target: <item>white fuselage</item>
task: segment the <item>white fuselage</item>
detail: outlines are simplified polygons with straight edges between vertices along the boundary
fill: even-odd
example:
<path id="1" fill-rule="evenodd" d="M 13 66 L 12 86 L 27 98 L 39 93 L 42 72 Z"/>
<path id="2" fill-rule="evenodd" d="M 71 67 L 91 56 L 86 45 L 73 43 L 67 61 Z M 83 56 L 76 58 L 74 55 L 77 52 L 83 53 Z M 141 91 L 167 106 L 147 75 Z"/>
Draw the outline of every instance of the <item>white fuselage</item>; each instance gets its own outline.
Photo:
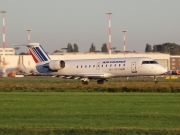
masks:
<path id="1" fill-rule="evenodd" d="M 166 72 L 167 70 L 163 67 L 150 58 L 144 57 L 133 57 L 129 58 L 115 58 L 93 59 L 89 59 L 83 60 L 85 59 L 79 60 L 64 60 L 65 64 L 65 67 L 59 70 L 55 71 L 48 70 L 47 68 L 43 68 L 42 65 L 37 65 L 36 69 L 37 67 L 38 72 L 43 73 L 55 75 L 70 76 L 80 77 L 95 78 L 108 78 L 130 76 L 153 76 L 162 74 Z"/>

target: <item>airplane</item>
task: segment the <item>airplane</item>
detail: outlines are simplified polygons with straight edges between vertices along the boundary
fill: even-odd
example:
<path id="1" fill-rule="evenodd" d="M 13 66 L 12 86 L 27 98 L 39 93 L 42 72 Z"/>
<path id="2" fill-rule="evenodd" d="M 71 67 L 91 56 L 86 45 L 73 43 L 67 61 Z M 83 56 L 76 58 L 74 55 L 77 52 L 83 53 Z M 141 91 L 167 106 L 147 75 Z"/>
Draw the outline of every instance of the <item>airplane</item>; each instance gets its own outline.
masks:
<path id="1" fill-rule="evenodd" d="M 66 60 L 51 60 L 50 58 L 39 43 L 31 43 L 27 45 L 26 45 L 29 49 L 32 56 L 36 64 L 36 68 L 38 72 L 43 74 L 56 76 L 57 77 L 72 79 L 81 79 L 82 83 L 83 84 L 87 85 L 88 84 L 90 79 L 96 79 L 98 84 L 102 84 L 110 78 L 126 77 L 141 76 L 154 76 L 154 81 L 156 84 L 156 76 L 164 74 L 168 71 L 162 66 L 152 59 L 147 57 L 136 57 L 114 58 L 88 59 Z"/>

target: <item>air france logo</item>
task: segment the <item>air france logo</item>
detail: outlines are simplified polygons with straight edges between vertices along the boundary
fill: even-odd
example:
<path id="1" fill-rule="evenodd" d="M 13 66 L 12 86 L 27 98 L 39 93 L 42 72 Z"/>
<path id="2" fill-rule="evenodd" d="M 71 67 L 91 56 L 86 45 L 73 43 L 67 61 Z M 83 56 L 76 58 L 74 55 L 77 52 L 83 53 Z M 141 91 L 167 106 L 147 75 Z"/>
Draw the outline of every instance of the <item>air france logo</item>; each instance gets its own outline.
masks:
<path id="1" fill-rule="evenodd" d="M 124 61 L 105 61 L 101 62 L 104 64 L 111 63 L 126 63 L 125 59 Z"/>

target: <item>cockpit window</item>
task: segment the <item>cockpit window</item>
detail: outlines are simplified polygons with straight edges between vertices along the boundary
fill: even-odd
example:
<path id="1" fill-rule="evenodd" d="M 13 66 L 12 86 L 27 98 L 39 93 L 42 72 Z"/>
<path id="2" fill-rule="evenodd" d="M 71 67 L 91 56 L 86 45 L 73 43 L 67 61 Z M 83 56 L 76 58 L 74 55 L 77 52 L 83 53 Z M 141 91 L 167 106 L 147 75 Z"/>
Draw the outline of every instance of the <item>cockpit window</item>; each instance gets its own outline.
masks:
<path id="1" fill-rule="evenodd" d="M 142 64 L 159 64 L 155 61 L 142 61 Z"/>

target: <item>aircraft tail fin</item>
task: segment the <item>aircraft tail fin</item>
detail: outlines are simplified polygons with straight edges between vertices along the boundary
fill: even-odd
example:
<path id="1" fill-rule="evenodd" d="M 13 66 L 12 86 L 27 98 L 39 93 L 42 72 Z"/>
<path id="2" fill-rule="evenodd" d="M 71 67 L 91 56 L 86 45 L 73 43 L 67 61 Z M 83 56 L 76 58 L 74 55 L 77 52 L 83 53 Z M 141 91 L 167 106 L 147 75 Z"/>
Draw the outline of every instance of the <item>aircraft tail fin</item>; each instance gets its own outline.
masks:
<path id="1" fill-rule="evenodd" d="M 51 60 L 47 53 L 46 53 L 39 43 L 31 43 L 27 45 L 26 45 L 29 49 L 30 53 L 32 56 L 36 64 L 48 62 Z"/>

